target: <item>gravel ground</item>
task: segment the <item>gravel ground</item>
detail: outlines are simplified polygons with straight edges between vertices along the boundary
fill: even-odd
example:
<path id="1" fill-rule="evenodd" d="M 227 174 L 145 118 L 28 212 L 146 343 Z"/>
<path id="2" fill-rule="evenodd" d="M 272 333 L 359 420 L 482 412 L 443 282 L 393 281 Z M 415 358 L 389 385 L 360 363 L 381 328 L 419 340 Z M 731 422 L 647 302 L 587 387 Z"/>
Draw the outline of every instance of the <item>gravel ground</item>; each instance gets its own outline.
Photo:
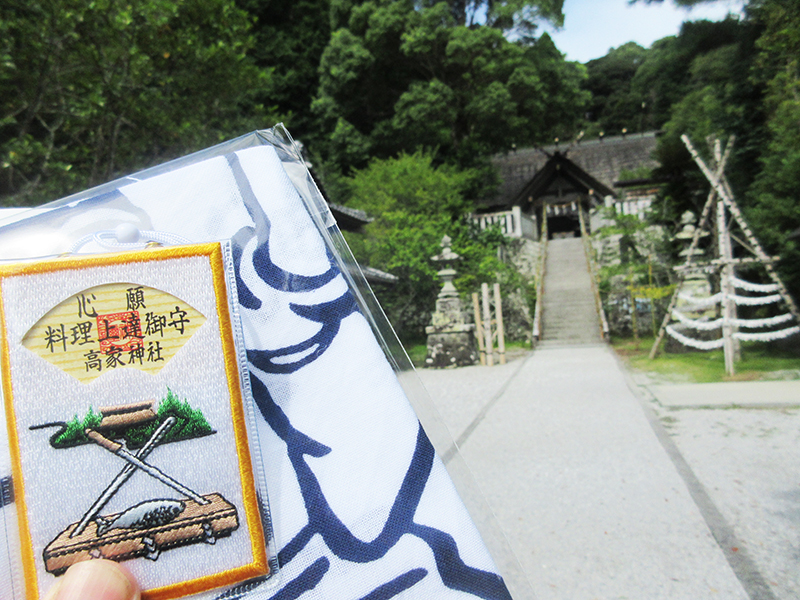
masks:
<path id="1" fill-rule="evenodd" d="M 800 409 L 698 409 L 664 410 L 656 406 L 661 421 L 713 502 L 729 524 L 742 547 L 746 550 L 775 596 L 782 600 L 800 599 Z"/>

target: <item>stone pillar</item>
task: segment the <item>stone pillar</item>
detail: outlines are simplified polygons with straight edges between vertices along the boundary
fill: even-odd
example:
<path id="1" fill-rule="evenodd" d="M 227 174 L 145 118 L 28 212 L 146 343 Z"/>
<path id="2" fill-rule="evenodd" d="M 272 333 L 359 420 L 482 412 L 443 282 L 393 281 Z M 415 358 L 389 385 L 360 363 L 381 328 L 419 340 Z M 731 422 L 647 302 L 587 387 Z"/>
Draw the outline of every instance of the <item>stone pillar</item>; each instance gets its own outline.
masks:
<path id="1" fill-rule="evenodd" d="M 437 298 L 435 311 L 432 315 L 431 325 L 426 327 L 427 339 L 427 351 L 426 366 L 433 367 L 463 366 L 475 364 L 478 358 L 473 332 L 474 324 L 468 322 L 468 317 L 453 281 L 457 273 L 453 266 L 460 258 L 450 247 L 451 239 L 447 235 L 441 241 L 442 253 L 430 259 L 443 267 L 437 272 L 443 283 L 442 288 Z"/>

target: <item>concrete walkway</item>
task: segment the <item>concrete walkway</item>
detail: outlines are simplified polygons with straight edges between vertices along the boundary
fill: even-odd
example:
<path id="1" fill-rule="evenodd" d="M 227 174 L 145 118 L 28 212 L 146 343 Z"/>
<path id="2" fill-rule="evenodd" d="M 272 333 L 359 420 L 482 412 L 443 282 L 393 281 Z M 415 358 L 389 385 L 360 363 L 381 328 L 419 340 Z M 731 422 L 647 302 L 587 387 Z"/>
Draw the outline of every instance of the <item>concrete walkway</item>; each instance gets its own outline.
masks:
<path id="1" fill-rule="evenodd" d="M 738 547 L 723 553 L 719 541 L 727 547 L 734 538 L 692 474 L 651 409 L 635 395 L 611 350 L 605 345 L 540 348 L 527 357 L 504 366 L 420 371 L 420 376 L 494 512 L 538 600 L 654 599 L 774 599 L 749 559 L 736 563 Z"/>

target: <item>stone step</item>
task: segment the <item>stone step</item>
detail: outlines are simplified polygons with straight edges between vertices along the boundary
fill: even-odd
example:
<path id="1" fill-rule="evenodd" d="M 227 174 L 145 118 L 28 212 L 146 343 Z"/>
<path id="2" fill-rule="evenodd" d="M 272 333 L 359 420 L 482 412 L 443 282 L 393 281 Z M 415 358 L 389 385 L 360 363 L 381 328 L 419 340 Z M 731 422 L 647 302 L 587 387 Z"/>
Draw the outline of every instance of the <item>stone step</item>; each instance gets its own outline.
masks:
<path id="1" fill-rule="evenodd" d="M 589 271 L 583 247 L 583 241 L 579 238 L 554 240 L 548 242 L 548 252 L 544 285 L 542 343 L 553 345 L 576 345 L 601 343 L 602 339 L 599 330 L 598 319 Z"/>
<path id="2" fill-rule="evenodd" d="M 556 314 L 559 312 L 567 312 L 576 309 L 581 309 L 585 308 L 594 309 L 595 303 L 593 299 L 591 301 L 581 302 L 573 302 L 555 303 L 551 304 L 547 303 L 543 305 L 544 310 L 549 310 L 551 314 Z"/>

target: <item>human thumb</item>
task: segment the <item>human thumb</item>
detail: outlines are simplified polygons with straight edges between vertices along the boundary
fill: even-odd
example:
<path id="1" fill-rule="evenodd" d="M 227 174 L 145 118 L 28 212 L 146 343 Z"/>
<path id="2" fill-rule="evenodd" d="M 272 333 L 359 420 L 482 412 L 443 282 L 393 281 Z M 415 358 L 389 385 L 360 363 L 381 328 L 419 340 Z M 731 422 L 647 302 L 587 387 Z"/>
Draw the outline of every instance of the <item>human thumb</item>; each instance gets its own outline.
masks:
<path id="1" fill-rule="evenodd" d="M 140 600 L 140 589 L 130 574 L 122 567 L 113 561 L 105 560 L 91 560 L 73 564 L 49 591 L 44 600 Z"/>

